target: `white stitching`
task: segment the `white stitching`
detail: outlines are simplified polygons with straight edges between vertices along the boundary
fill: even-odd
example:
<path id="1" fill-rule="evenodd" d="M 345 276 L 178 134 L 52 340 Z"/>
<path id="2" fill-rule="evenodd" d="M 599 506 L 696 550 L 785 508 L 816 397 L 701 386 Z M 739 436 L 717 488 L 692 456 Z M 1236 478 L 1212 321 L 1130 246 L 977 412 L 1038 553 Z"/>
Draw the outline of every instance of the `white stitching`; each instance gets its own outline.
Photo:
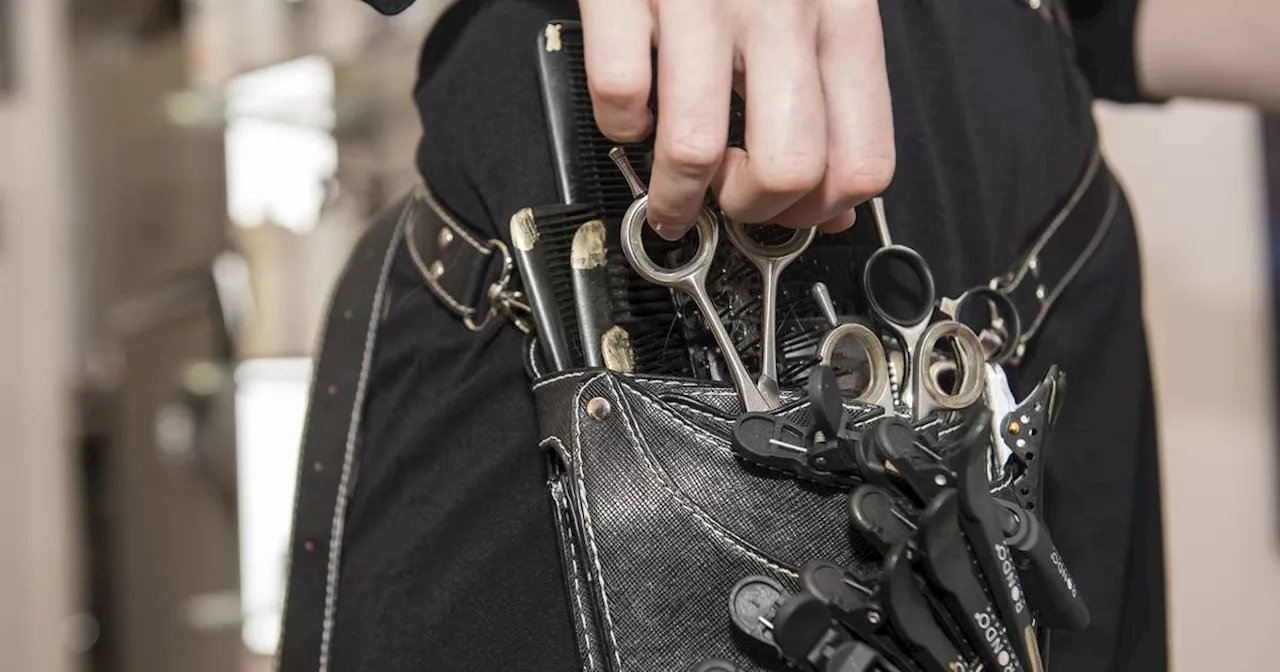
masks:
<path id="1" fill-rule="evenodd" d="M 410 216 L 406 226 L 407 232 L 412 244 L 407 245 L 411 257 L 421 277 L 435 290 L 435 294 L 445 301 L 454 310 L 464 316 L 469 316 L 477 312 L 475 308 L 462 305 L 458 300 L 454 299 L 430 273 L 421 257 L 416 244 L 412 243 L 417 222 Z M 492 253 L 487 250 L 480 250 L 487 255 Z M 412 213 L 412 204 L 407 212 Z"/>
<path id="2" fill-rule="evenodd" d="M 569 553 L 572 566 L 571 571 L 574 597 L 583 634 L 583 646 L 587 655 L 589 668 L 593 672 L 596 668 L 592 651 L 591 628 L 588 624 L 586 618 L 587 612 L 582 601 L 582 592 L 579 580 L 580 569 L 577 561 L 572 520 L 566 528 L 563 511 L 559 510 L 560 504 L 556 501 L 557 515 L 563 535 L 569 546 Z M 547 444 L 555 443 L 559 448 L 560 453 L 564 453 L 564 444 L 558 436 L 548 436 L 538 443 L 539 447 L 544 449 Z M 561 493 L 563 488 L 561 483 Z"/>
<path id="3" fill-rule="evenodd" d="M 688 504 L 683 497 L 674 491 L 650 461 L 648 451 L 643 448 L 637 431 L 633 427 L 634 411 L 623 414 L 627 417 L 626 427 L 646 467 L 655 478 L 656 482 L 671 496 L 677 505 L 695 517 L 708 531 L 745 555 L 775 570 L 793 578 L 798 578 L 798 574 L 777 564 L 728 537 L 710 517 Z M 619 403 L 624 405 L 631 411 L 629 402 L 615 380 L 608 381 L 618 396 Z M 579 414 L 575 413 L 575 425 Z"/>
<path id="4" fill-rule="evenodd" d="M 337 587 L 348 491 L 350 485 L 356 444 L 363 408 L 363 401 L 369 376 L 379 319 L 379 307 L 382 303 L 395 250 L 403 235 L 403 219 L 393 234 L 392 241 L 385 254 L 383 264 L 373 298 L 373 306 L 367 331 L 360 373 L 348 428 L 343 465 L 336 499 L 332 525 L 326 581 L 325 606 L 319 663 L 319 672 L 326 672 L 328 668 L 329 649 L 336 610 Z"/>
<path id="5" fill-rule="evenodd" d="M 591 384 L 604 377 L 604 374 L 599 374 L 582 385 L 575 396 L 574 427 L 574 458 L 577 463 L 578 474 L 576 479 L 584 524 L 586 528 L 589 555 L 596 572 L 596 579 L 599 584 L 606 632 L 609 640 L 617 667 L 616 672 L 623 672 L 621 659 L 608 603 L 608 595 L 602 570 L 599 563 L 598 551 L 585 490 L 585 466 L 582 457 L 580 423 L 581 414 L 576 409 L 581 407 L 582 395 Z"/>
<path id="6" fill-rule="evenodd" d="M 287 548 L 285 577 L 290 576 L 293 560 L 293 540 L 297 525 L 301 488 L 295 486 L 293 507 L 289 537 L 291 541 Z M 347 279 L 355 264 L 349 262 L 343 269 L 329 296 L 321 325 L 328 325 L 331 317 L 338 290 Z M 285 631 L 286 610 L 281 613 L 281 634 L 277 643 L 277 649 L 272 662 L 273 669 L 279 672 Z M 303 434 L 299 445 L 305 447 L 310 433 L 312 405 L 308 404 L 303 423 Z M 298 473 L 295 483 L 300 486 L 307 456 L 299 452 Z M 315 353 L 323 353 L 327 327 L 319 330 Z M 318 383 L 318 376 L 312 375 L 309 385 L 307 398 L 312 399 Z M 282 603 L 287 606 L 291 582 L 286 581 Z M 395 229 L 400 229 L 404 221 L 403 209 Z M 394 231 L 390 247 L 394 249 L 396 242 L 396 235 Z M 312 374 L 316 373 L 313 366 Z"/>
<path id="7" fill-rule="evenodd" d="M 543 386 L 565 379 L 584 375 L 584 372 L 580 371 L 576 371 L 559 375 L 539 381 L 533 384 L 532 388 L 536 390 Z"/>
<path id="8" fill-rule="evenodd" d="M 594 645 L 591 639 L 591 628 L 586 619 L 587 610 L 583 604 L 582 591 L 579 579 L 580 571 L 576 556 L 577 551 L 574 542 L 574 533 L 570 530 L 564 533 L 569 546 L 570 557 L 572 568 L 572 577 L 575 601 L 583 631 L 584 646 L 587 655 L 589 668 L 593 671 L 596 667 L 593 652 Z M 561 525 L 564 527 L 563 512 L 561 512 Z"/>
<path id="9" fill-rule="evenodd" d="M 466 227 L 458 222 L 439 202 L 425 181 L 419 180 L 417 192 L 445 223 L 450 226 L 453 230 L 477 250 L 488 253 L 489 249 L 470 235 Z"/>
<path id="10" fill-rule="evenodd" d="M 535 378 L 539 377 L 543 375 L 538 366 L 538 358 L 536 352 L 537 339 L 529 338 L 528 359 L 532 373 Z"/>

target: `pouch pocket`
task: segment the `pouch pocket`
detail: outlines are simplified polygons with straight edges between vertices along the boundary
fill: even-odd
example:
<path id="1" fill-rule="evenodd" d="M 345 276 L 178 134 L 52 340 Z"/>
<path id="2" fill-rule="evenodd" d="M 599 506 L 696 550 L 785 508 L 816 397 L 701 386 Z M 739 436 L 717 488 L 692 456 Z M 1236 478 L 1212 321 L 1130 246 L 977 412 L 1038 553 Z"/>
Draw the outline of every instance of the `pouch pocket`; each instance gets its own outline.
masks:
<path id="1" fill-rule="evenodd" d="M 548 451 L 548 486 L 566 590 L 578 648 L 581 669 L 585 672 L 600 672 L 605 669 L 599 638 L 591 589 L 592 585 L 584 556 L 581 552 L 582 545 L 571 501 L 571 479 L 568 474 L 569 468 L 559 441 L 548 440 L 543 442 L 543 448 Z"/>
<path id="2" fill-rule="evenodd" d="M 728 611 L 730 588 L 749 575 L 765 575 L 794 590 L 798 566 L 818 558 L 843 565 L 860 574 L 870 570 L 876 562 L 874 550 L 849 531 L 844 494 L 812 487 L 778 474 L 742 467 L 721 428 L 732 425 L 733 389 L 717 384 L 631 376 L 602 371 L 557 375 L 534 384 L 544 448 L 554 451 L 560 464 L 549 481 L 565 565 L 566 587 L 573 610 L 585 670 L 680 672 L 711 656 L 728 660 L 749 672 L 786 669 L 773 655 L 756 656 L 740 645 Z M 780 412 L 802 414 L 808 411 L 799 401 Z"/>

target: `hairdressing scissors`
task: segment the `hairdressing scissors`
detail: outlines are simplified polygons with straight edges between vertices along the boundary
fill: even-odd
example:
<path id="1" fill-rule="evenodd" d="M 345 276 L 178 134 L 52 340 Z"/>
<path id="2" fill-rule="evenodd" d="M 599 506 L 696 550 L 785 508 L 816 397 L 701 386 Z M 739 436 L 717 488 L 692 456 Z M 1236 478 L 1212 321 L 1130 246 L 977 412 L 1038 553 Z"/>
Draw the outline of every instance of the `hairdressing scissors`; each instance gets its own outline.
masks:
<path id="1" fill-rule="evenodd" d="M 748 412 L 761 412 L 778 408 L 780 401 L 776 352 L 776 306 L 779 278 L 783 270 L 806 250 L 816 236 L 815 229 L 795 230 L 780 244 L 762 244 L 751 236 L 746 224 L 724 218 L 728 239 L 760 272 L 763 279 L 761 341 L 761 371 L 757 381 L 753 382 L 706 289 L 708 273 L 719 243 L 719 216 L 706 206 L 700 211 L 694 226 L 699 239 L 697 250 L 692 259 L 677 268 L 666 268 L 655 263 L 645 250 L 642 239 L 648 205 L 647 190 L 629 164 L 621 148 L 615 148 L 609 153 L 625 176 L 636 198 L 622 218 L 620 238 L 624 254 L 637 273 L 654 284 L 681 290 L 694 300 L 723 355 L 733 381 Z"/>
<path id="2" fill-rule="evenodd" d="M 938 409 L 957 410 L 968 407 L 982 397 L 984 386 L 986 356 L 981 344 L 970 328 L 954 319 L 955 315 L 943 310 L 944 319 L 934 320 L 936 293 L 933 276 L 927 263 L 919 253 L 909 247 L 891 243 L 881 199 L 872 199 L 872 210 L 882 244 L 866 261 L 863 272 L 863 286 L 872 315 L 898 344 L 902 352 L 905 371 L 899 378 L 902 383 L 902 402 L 911 409 L 915 419 L 921 419 Z M 890 388 L 889 359 L 879 336 L 864 324 L 848 323 L 832 329 L 818 348 L 823 363 L 830 365 L 837 354 L 852 352 L 865 358 L 870 373 L 867 383 L 854 399 L 878 405 L 891 413 L 896 411 Z M 935 366 L 933 354 L 949 339 L 954 345 L 954 367 L 946 360 Z M 955 373 L 955 380 L 945 385 L 941 379 L 944 373 Z"/>

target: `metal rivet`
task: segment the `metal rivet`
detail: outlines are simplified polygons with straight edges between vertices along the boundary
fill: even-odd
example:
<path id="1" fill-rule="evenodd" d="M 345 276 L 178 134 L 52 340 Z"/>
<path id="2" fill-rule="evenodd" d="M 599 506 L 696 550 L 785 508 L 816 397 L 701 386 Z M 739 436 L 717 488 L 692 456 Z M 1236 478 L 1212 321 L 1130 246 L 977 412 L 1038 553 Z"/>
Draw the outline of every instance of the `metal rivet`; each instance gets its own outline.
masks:
<path id="1" fill-rule="evenodd" d="M 1007 429 L 1009 433 L 1016 436 L 1020 433 L 1021 429 L 1020 424 L 1016 421 L 1010 421 L 1008 424 Z"/>
<path id="2" fill-rule="evenodd" d="M 881 623 L 881 618 L 880 614 L 876 611 L 869 611 L 867 614 L 867 618 L 870 623 L 874 625 Z"/>
<path id="3" fill-rule="evenodd" d="M 1035 291 L 1036 298 L 1040 300 L 1044 300 L 1046 296 L 1047 291 L 1044 285 L 1038 285 Z"/>
<path id="4" fill-rule="evenodd" d="M 313 464 L 313 468 L 315 472 L 321 472 L 324 470 L 324 466 L 322 462 L 317 461 Z"/>
<path id="5" fill-rule="evenodd" d="M 315 550 L 315 545 L 313 541 L 308 540 L 304 542 L 304 548 L 307 552 L 311 552 Z"/>
<path id="6" fill-rule="evenodd" d="M 935 484 L 939 486 L 946 486 L 947 480 L 945 476 L 941 474 L 937 474 L 934 479 Z"/>
<path id="7" fill-rule="evenodd" d="M 327 391 L 329 395 L 336 395 L 338 389 L 336 385 L 328 385 Z"/>
<path id="8" fill-rule="evenodd" d="M 454 235 L 450 228 L 441 228 L 438 238 L 438 246 L 441 250 L 445 248 L 454 240 Z"/>
<path id="9" fill-rule="evenodd" d="M 586 408 L 587 414 L 595 420 L 602 421 L 610 415 L 611 411 L 611 405 L 608 400 L 602 397 L 595 397 L 588 401 Z"/>
<path id="10" fill-rule="evenodd" d="M 1027 264 L 1028 270 L 1034 273 L 1038 273 L 1038 257 L 1033 257 L 1028 260 Z"/>
<path id="11" fill-rule="evenodd" d="M 343 313 L 343 318 L 347 320 L 351 320 L 354 316 L 354 312 L 350 309 L 346 309 Z"/>
<path id="12" fill-rule="evenodd" d="M 1025 447 L 1027 443 L 1025 439 L 1018 439 L 1016 442 L 1017 447 L 1021 448 Z"/>
<path id="13" fill-rule="evenodd" d="M 431 264 L 428 270 L 428 274 L 431 279 L 437 279 L 444 273 L 444 267 L 441 261 L 437 260 Z"/>

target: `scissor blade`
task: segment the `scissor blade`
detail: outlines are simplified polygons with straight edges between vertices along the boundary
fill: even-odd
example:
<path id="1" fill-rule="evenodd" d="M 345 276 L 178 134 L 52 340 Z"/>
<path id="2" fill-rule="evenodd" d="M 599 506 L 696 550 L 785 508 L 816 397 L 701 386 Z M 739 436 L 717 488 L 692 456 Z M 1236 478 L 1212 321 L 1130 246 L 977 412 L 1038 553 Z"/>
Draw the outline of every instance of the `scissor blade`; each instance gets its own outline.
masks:
<path id="1" fill-rule="evenodd" d="M 778 408 L 781 404 L 781 393 L 779 384 L 776 379 L 761 375 L 757 382 L 757 389 L 766 402 L 773 408 Z"/>

